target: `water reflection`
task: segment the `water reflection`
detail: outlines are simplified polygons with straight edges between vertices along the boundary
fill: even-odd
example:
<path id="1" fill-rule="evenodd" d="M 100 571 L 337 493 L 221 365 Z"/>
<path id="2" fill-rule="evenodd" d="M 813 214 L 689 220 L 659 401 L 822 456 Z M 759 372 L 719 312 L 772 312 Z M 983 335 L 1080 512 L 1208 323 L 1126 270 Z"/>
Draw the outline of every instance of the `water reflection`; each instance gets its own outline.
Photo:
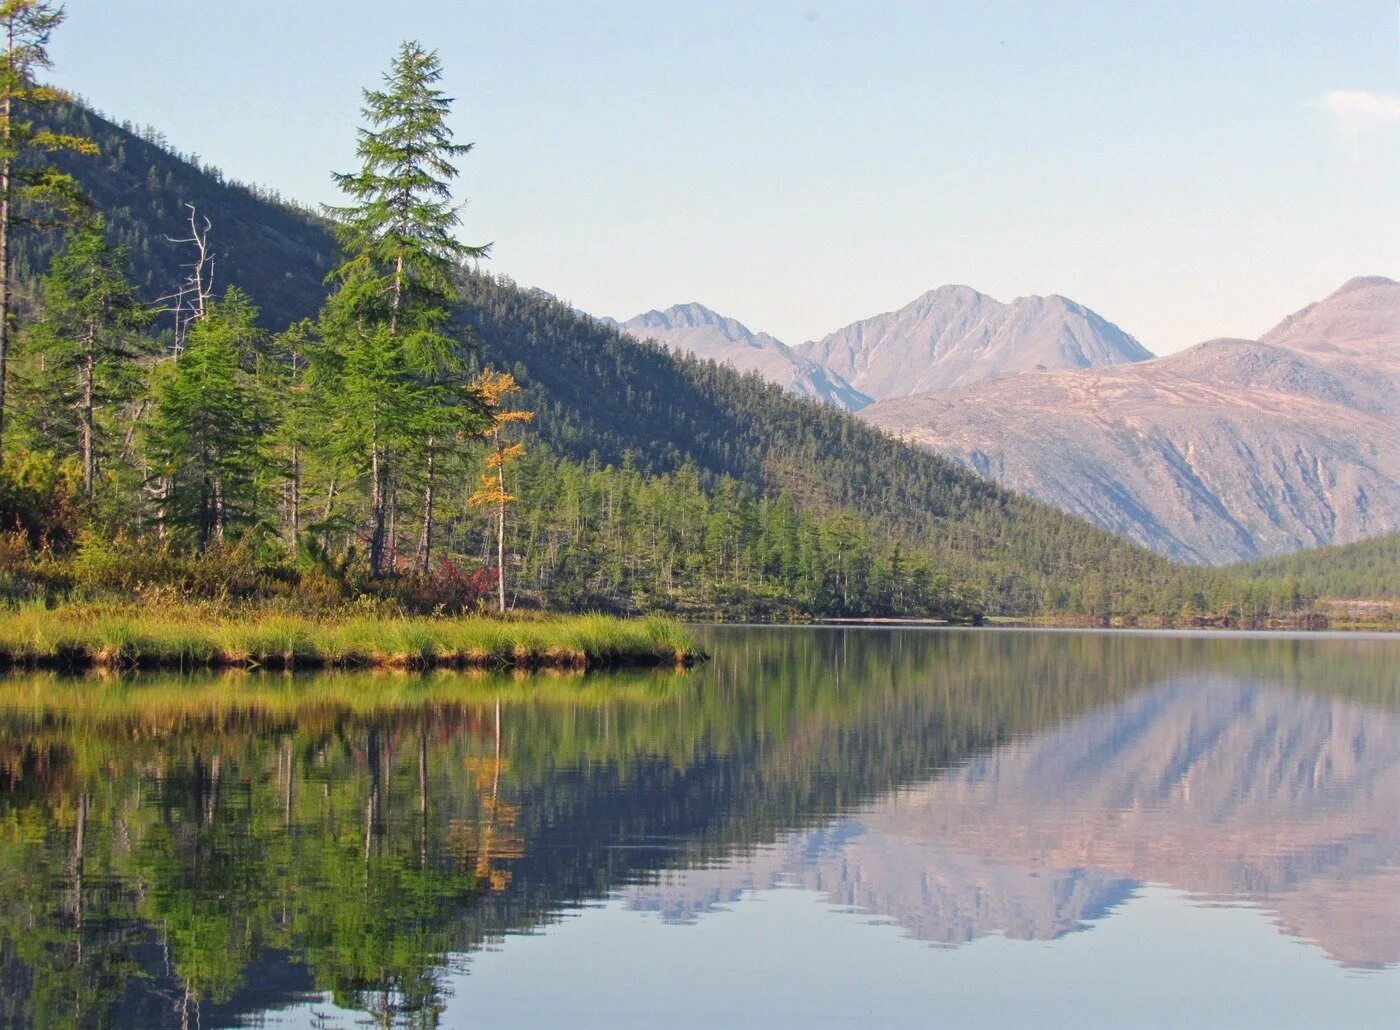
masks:
<path id="1" fill-rule="evenodd" d="M 1386 709 L 1209 677 L 1164 685 L 1046 731 L 1021 737 L 950 770 L 861 807 L 817 830 L 790 835 L 776 847 L 727 865 L 668 874 L 659 884 L 629 890 L 630 903 L 680 921 L 738 898 L 743 890 L 795 883 L 824 893 L 834 901 L 892 919 L 920 940 L 956 945 L 993 932 L 1025 940 L 1053 939 L 1103 917 L 1145 883 L 1167 884 L 1205 898 L 1256 904 L 1274 912 L 1284 930 L 1316 943 L 1340 963 L 1368 968 L 1400 961 L 1400 719 Z"/>
<path id="2" fill-rule="evenodd" d="M 760 630 L 714 630 L 715 663 L 689 674 L 527 679 L 456 675 L 98 679 L 27 677 L 0 681 L 0 1022 L 214 1026 L 313 998 L 388 1023 L 434 1024 L 470 954 L 503 935 L 547 926 L 572 907 L 622 890 L 631 905 L 688 920 L 752 887 L 795 882 L 900 924 L 912 937 L 952 945 L 990 934 L 1053 940 L 1105 915 L 1147 881 L 1269 907 L 1283 929 L 1321 947 L 1338 962 L 1369 967 L 1400 962 L 1400 691 L 1397 643 L 1378 640 L 1207 638 L 1035 633 Z"/>

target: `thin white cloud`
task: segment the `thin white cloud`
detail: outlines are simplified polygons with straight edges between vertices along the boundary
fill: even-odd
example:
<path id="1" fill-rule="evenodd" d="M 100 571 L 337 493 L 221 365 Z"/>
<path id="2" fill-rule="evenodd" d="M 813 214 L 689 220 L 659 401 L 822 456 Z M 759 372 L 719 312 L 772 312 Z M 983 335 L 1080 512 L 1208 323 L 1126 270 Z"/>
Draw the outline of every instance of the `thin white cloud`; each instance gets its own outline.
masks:
<path id="1" fill-rule="evenodd" d="M 1332 114 L 1341 133 L 1350 145 L 1354 159 L 1359 163 L 1363 163 L 1363 149 L 1363 140 L 1393 127 L 1400 127 L 1400 97 L 1364 91 L 1333 90 L 1323 95 L 1320 104 Z"/>
<path id="2" fill-rule="evenodd" d="M 1324 95 L 1321 102 L 1337 119 L 1341 128 L 1356 131 L 1391 125 L 1400 125 L 1400 97 L 1362 91 L 1335 90 Z"/>

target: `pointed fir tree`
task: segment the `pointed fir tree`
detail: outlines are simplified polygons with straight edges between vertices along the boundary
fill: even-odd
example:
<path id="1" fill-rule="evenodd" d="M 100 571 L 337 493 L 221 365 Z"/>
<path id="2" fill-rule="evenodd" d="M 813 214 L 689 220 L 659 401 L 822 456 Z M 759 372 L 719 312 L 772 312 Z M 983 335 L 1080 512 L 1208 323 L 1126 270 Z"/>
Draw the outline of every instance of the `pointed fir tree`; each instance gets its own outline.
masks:
<path id="1" fill-rule="evenodd" d="M 160 488 L 155 516 L 162 525 L 188 538 L 201 553 L 214 541 L 224 541 L 231 529 L 256 524 L 260 477 L 268 465 L 261 445 L 272 428 L 254 372 L 262 332 L 257 326 L 257 310 L 243 292 L 232 288 L 193 325 L 180 359 L 163 366 L 156 387 L 156 405 L 147 433 L 147 447 Z"/>
<path id="2" fill-rule="evenodd" d="M 99 216 L 74 229 L 41 285 L 43 318 L 28 335 L 28 348 L 40 374 L 34 388 L 45 401 L 51 417 L 56 410 L 71 412 L 62 437 L 45 441 L 48 448 L 59 453 L 76 453 L 81 461 L 85 497 L 92 501 L 104 442 L 100 437 L 104 427 L 103 412 L 110 406 L 130 398 L 140 387 L 140 359 L 154 352 L 155 344 L 144 332 L 155 314 L 142 303 L 131 280 L 126 249 L 109 242 L 105 220 Z"/>
<path id="3" fill-rule="evenodd" d="M 438 86 L 443 73 L 436 54 L 412 42 L 402 44 L 381 90 L 366 90 L 357 150 L 362 168 L 334 177 L 350 203 L 332 210 L 345 257 L 329 278 L 338 287 L 323 313 L 322 332 L 328 345 L 321 375 L 333 381 L 334 416 L 343 445 L 358 454 L 370 488 L 369 558 L 372 575 L 385 572 L 387 517 L 398 462 L 427 466 L 472 395 L 465 389 L 461 342 L 447 335 L 451 310 L 458 298 L 456 279 L 462 261 L 487 254 L 488 246 L 465 246 L 452 233 L 461 222 L 451 197 L 451 184 L 458 174 L 454 161 L 470 151 L 470 145 L 456 144 L 447 122 L 451 101 Z M 432 480 L 430 475 L 424 514 L 431 538 Z"/>

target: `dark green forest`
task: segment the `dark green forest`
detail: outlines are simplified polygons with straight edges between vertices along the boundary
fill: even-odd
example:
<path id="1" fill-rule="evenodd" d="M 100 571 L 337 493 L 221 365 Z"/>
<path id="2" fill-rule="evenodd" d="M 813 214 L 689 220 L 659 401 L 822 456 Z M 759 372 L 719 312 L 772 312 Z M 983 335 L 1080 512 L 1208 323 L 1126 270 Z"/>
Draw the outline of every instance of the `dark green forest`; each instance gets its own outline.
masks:
<path id="1" fill-rule="evenodd" d="M 1385 577 L 1299 576 L 1284 565 L 1272 571 L 1183 567 L 1061 511 L 1003 490 L 944 458 L 903 445 L 845 413 L 787 394 L 772 384 L 623 335 L 548 294 L 477 269 L 479 254 L 434 253 L 417 332 L 441 350 L 426 368 L 402 367 L 379 393 L 349 390 L 356 369 L 382 353 L 336 328 L 368 317 L 356 297 L 346 212 L 312 212 L 175 152 L 157 132 L 114 123 L 77 103 L 54 103 L 35 113 L 52 131 L 94 141 L 97 154 L 55 153 L 52 166 L 73 178 L 102 220 L 66 230 L 16 232 L 13 317 L 21 338 L 9 370 L 13 415 L 0 488 L 0 516 L 11 535 L 0 591 L 13 598 L 90 596 L 109 587 L 89 571 L 115 554 L 146 560 L 156 551 L 178 583 L 207 582 L 193 566 L 215 554 L 248 596 L 295 594 L 303 580 L 336 599 L 381 592 L 424 606 L 474 604 L 497 565 L 507 569 L 512 606 L 674 612 L 703 617 L 784 619 L 818 616 L 1068 616 L 1094 619 L 1219 617 L 1244 622 L 1299 614 L 1320 595 L 1386 588 Z M 59 303 L 83 234 L 131 291 L 133 319 L 114 333 L 130 353 L 112 354 L 99 383 L 91 490 L 87 489 L 71 351 L 80 327 Z M 471 385 L 485 367 L 510 373 L 520 388 L 508 403 L 535 416 L 513 428 L 525 452 L 510 463 L 500 511 L 472 503 L 490 461 L 483 402 Z M 365 406 L 398 413 L 383 423 L 394 444 L 356 438 Z M 201 240 L 211 259 L 195 274 Z"/>
<path id="2" fill-rule="evenodd" d="M 1284 580 L 1297 581 L 1300 591 L 1307 595 L 1340 598 L 1400 598 L 1400 534 L 1390 534 L 1348 544 L 1314 549 L 1229 567 L 1226 572 L 1244 575 L 1255 581 Z"/>

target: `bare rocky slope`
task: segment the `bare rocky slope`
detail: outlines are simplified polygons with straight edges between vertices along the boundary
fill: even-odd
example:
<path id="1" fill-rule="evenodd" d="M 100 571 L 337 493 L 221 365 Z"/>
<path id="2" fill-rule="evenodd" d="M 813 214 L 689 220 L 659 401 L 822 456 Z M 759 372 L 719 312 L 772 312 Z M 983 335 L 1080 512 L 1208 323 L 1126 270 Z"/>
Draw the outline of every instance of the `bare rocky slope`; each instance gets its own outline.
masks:
<path id="1" fill-rule="evenodd" d="M 1137 340 L 1086 307 L 1061 296 L 1029 296 L 1004 304 L 967 286 L 951 285 L 932 289 L 901 309 L 865 319 L 797 348 L 797 353 L 826 367 L 864 393 L 880 400 L 969 384 L 1021 371 L 1093 368 L 1150 359 L 1152 355 Z"/>
<path id="2" fill-rule="evenodd" d="M 1400 528 L 1400 282 L 1374 277 L 1352 280 L 1330 296 L 1290 316 L 1258 341 L 1216 339 L 1164 358 L 1092 370 L 1022 373 L 952 389 L 883 401 L 862 411 L 863 418 L 907 440 L 951 456 L 1003 484 L 1057 505 L 1173 557 L 1202 563 L 1239 560 L 1352 541 Z"/>
<path id="3" fill-rule="evenodd" d="M 873 400 L 856 390 L 844 379 L 815 362 L 800 356 L 785 344 L 767 333 L 754 333 L 736 319 L 721 315 L 697 302 L 647 312 L 615 326 L 639 339 L 652 339 L 676 350 L 729 364 L 742 372 L 753 372 L 799 395 L 817 398 L 848 410 L 858 410 Z"/>
<path id="4" fill-rule="evenodd" d="M 683 352 L 729 364 L 744 372 L 753 372 L 800 395 L 818 398 L 850 410 L 859 410 L 878 399 L 975 382 L 1023 370 L 1097 367 L 1152 357 L 1135 339 L 1083 306 L 1059 296 L 1020 298 L 1006 305 L 965 286 L 946 286 L 931 290 L 899 310 L 854 323 L 822 339 L 793 348 L 765 332 L 755 333 L 739 322 L 694 302 L 650 311 L 623 322 L 601 320 L 640 339 L 652 339 Z"/>

